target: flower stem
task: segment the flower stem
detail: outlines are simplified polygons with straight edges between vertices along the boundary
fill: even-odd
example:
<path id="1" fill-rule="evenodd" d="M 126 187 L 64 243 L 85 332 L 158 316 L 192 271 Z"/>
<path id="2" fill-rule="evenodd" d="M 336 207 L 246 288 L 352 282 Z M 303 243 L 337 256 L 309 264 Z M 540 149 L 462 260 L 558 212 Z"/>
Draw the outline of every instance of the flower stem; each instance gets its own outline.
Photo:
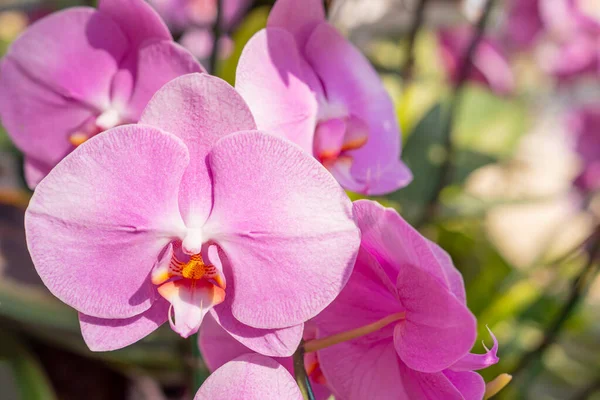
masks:
<path id="1" fill-rule="evenodd" d="M 404 312 L 400 312 L 388 316 L 370 324 L 351 330 L 343 332 L 319 339 L 311 340 L 304 343 L 303 347 L 305 352 L 311 352 L 318 351 L 336 344 L 354 339 L 375 332 L 392 323 L 405 319 L 406 313 Z"/>
<path id="2" fill-rule="evenodd" d="M 217 6 L 217 12 L 215 21 L 213 27 L 213 46 L 209 61 L 209 73 L 215 74 L 216 70 L 217 63 L 219 55 L 219 42 L 221 37 L 222 31 L 222 24 L 223 4 L 223 0 L 217 0 L 216 4 Z"/>
<path id="3" fill-rule="evenodd" d="M 302 395 L 305 400 L 316 400 L 312 390 L 308 375 L 307 375 L 304 363 L 304 357 L 305 351 L 302 343 L 293 355 L 293 359 L 294 375 Z"/>

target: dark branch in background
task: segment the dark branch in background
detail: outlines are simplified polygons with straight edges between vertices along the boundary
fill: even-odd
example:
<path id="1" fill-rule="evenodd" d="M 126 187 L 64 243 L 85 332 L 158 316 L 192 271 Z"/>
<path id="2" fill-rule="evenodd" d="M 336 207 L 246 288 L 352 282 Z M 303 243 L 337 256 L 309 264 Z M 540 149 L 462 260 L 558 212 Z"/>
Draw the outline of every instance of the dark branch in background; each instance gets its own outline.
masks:
<path id="1" fill-rule="evenodd" d="M 222 32 L 221 26 L 222 22 L 223 7 L 222 6 L 223 0 L 217 0 L 217 12 L 215 21 L 213 27 L 213 46 L 211 54 L 209 61 L 209 73 L 214 74 L 216 69 L 216 67 L 219 55 L 219 45 L 220 39 Z"/>
<path id="2" fill-rule="evenodd" d="M 415 44 L 417 35 L 424 21 L 424 17 L 426 6 L 428 0 L 420 0 L 415 11 L 414 17 L 411 24 L 408 37 L 408 42 L 406 50 L 405 62 L 401 72 L 401 77 L 405 80 L 405 84 L 412 79 L 413 69 L 415 61 Z"/>
<path id="3" fill-rule="evenodd" d="M 534 349 L 525 355 L 515 367 L 512 372 L 515 375 L 521 372 L 533 361 L 538 359 L 544 353 L 547 348 L 555 342 L 565 324 L 580 301 L 585 295 L 588 287 L 596 273 L 596 261 L 600 252 L 600 231 L 597 229 L 595 241 L 589 251 L 589 258 L 586 264 L 572 283 L 567 300 L 563 307 L 558 313 L 553 321 L 546 330 L 542 342 Z"/>
<path id="4" fill-rule="evenodd" d="M 590 398 L 596 391 L 600 391 L 600 378 L 598 378 L 586 387 L 580 392 L 575 395 L 571 400 L 586 400 Z"/>
<path id="5" fill-rule="evenodd" d="M 443 146 L 446 151 L 446 157 L 440 169 L 440 173 L 434 193 L 427 205 L 423 216 L 417 225 L 418 226 L 422 225 L 434 219 L 439 211 L 439 198 L 442 191 L 452 180 L 455 151 L 452 140 L 452 131 L 456 114 L 460 106 L 464 85 L 472 70 L 473 66 L 472 61 L 478 46 L 484 34 L 495 0 L 487 0 L 483 6 L 483 10 L 475 26 L 475 31 L 471 40 L 463 56 L 461 61 L 449 106 L 446 115 L 446 120 L 443 126 L 444 131 L 442 136 L 443 140 Z"/>
<path id="6" fill-rule="evenodd" d="M 293 356 L 294 375 L 303 397 L 306 400 L 315 400 L 315 397 L 313 393 L 309 378 L 306 372 L 304 361 L 304 346 L 302 342 L 296 351 Z"/>

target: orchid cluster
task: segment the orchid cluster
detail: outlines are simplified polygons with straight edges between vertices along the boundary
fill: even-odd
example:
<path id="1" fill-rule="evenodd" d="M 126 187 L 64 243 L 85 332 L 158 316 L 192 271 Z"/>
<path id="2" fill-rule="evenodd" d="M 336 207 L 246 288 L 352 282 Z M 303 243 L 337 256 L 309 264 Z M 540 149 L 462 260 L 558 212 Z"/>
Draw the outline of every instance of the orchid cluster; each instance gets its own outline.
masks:
<path id="1" fill-rule="evenodd" d="M 0 116 L 16 146 L 24 153 L 26 180 L 34 192 L 25 216 L 28 247 L 39 276 L 54 295 L 78 311 L 82 334 L 91 351 L 113 351 L 137 342 L 168 321 L 173 331 L 186 338 L 198 332 L 198 345 L 208 367 L 214 372 L 196 394 L 196 399 L 326 399 L 332 394 L 338 399 L 483 399 L 487 385 L 475 371 L 497 363 L 498 342 L 484 354 L 472 354 L 478 324 L 467 306 L 463 280 L 447 253 L 405 222 L 397 212 L 368 199 L 352 203 L 344 190 L 373 195 L 389 193 L 407 185 L 413 176 L 400 159 L 400 134 L 392 102 L 368 60 L 327 22 L 321 1 L 277 0 L 266 27 L 251 39 L 240 58 L 235 88 L 218 78 L 208 75 L 189 52 L 173 42 L 166 24 L 143 0 L 100 0 L 98 9 L 75 8 L 49 15 L 32 25 L 12 46 L 0 65 Z M 300 374 L 292 366 L 299 354 L 304 364 Z M 502 385 L 495 381 L 487 389 L 489 396 Z M 304 374 L 309 382 L 295 383 Z"/>

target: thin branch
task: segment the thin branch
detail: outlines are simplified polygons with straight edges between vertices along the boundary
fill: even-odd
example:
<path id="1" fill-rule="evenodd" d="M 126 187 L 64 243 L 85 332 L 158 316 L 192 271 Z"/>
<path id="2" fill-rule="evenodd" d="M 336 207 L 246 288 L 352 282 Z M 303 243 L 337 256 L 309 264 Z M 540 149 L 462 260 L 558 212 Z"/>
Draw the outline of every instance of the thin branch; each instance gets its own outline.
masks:
<path id="1" fill-rule="evenodd" d="M 597 378 L 596 380 L 591 383 L 581 391 L 574 396 L 571 400 L 586 400 L 590 398 L 596 391 L 600 391 L 600 378 Z"/>
<path id="2" fill-rule="evenodd" d="M 542 341 L 537 347 L 525 355 L 523 357 L 513 370 L 513 374 L 521 373 L 531 362 L 538 359 L 546 350 L 551 345 L 555 342 L 565 324 L 580 301 L 584 296 L 591 281 L 596 272 L 596 265 L 595 261 L 600 253 L 600 239 L 596 239 L 589 252 L 589 258 L 587 263 L 582 269 L 579 274 L 572 282 L 568 297 L 566 302 L 553 321 L 547 328 Z"/>
<path id="3" fill-rule="evenodd" d="M 423 216 L 417 225 L 422 225 L 429 221 L 433 220 L 439 212 L 439 198 L 442 191 L 452 180 L 455 157 L 455 151 L 452 140 L 452 131 L 454 123 L 454 119 L 461 103 L 464 85 L 472 71 L 473 65 L 472 59 L 475 55 L 477 48 L 483 37 L 495 0 L 487 0 L 480 17 L 475 27 L 475 31 L 462 59 L 454 87 L 451 101 L 446 114 L 446 120 L 443 126 L 443 145 L 446 151 L 446 156 L 444 162 L 441 167 L 435 190 L 433 195 L 428 203 Z"/>
<path id="4" fill-rule="evenodd" d="M 414 17 L 411 24 L 408 37 L 408 43 L 406 51 L 406 56 L 404 65 L 402 69 L 401 75 L 405 81 L 405 83 L 412 79 L 414 63 L 415 63 L 415 44 L 417 35 L 424 21 L 424 17 L 426 6 L 428 0 L 420 0 L 415 11 Z"/>
<path id="5" fill-rule="evenodd" d="M 218 59 L 219 55 L 219 44 L 222 32 L 221 23 L 222 25 L 223 4 L 223 0 L 217 0 L 217 12 L 215 21 L 213 27 L 213 46 L 209 62 L 209 73 L 214 74 L 215 72 Z"/>
<path id="6" fill-rule="evenodd" d="M 310 383 L 309 378 L 306 372 L 304 361 L 304 355 L 305 353 L 303 343 L 301 343 L 297 350 L 293 355 L 293 359 L 294 375 L 303 397 L 306 400 L 316 400 Z"/>

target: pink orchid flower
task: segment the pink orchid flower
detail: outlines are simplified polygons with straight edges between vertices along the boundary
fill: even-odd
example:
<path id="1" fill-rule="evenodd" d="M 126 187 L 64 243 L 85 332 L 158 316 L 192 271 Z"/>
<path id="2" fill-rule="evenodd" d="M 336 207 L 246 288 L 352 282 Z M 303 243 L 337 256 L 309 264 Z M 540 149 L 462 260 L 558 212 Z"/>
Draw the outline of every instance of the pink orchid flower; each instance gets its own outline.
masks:
<path id="1" fill-rule="evenodd" d="M 575 148 L 581 160 L 581 171 L 575 182 L 576 186 L 585 191 L 594 191 L 600 189 L 600 103 L 598 104 L 591 104 L 574 111 L 569 115 L 568 122 L 571 131 L 575 137 Z"/>
<path id="2" fill-rule="evenodd" d="M 197 393 L 194 400 L 235 400 L 239 399 L 248 400 L 303 400 L 302 395 L 293 377 L 283 366 L 273 359 L 257 354 L 244 354 L 222 366 L 209 376 Z"/>
<path id="3" fill-rule="evenodd" d="M 350 275 L 360 241 L 350 201 L 332 176 L 314 159 L 286 140 L 258 132 L 248 107 L 234 89 L 219 78 L 192 73 L 173 80 L 157 92 L 144 111 L 139 124 L 117 127 L 91 138 L 59 163 L 39 185 L 27 210 L 25 222 L 29 251 L 41 279 L 55 296 L 79 311 L 83 336 L 91 350 L 113 350 L 138 341 L 169 319 L 172 329 L 185 338 L 196 332 L 208 311 L 228 333 L 253 350 L 269 356 L 290 356 L 301 341 L 303 323 L 317 314 L 337 296 Z"/>
<path id="4" fill-rule="evenodd" d="M 385 208 L 372 201 L 358 201 L 353 204 L 362 236 L 361 246 L 353 274 L 344 289 L 334 302 L 315 318 L 319 338 L 353 330 L 387 318 L 391 323 L 372 333 L 319 350 L 318 354 L 321 368 L 327 383 L 334 393 L 345 400 L 371 399 L 482 399 L 485 388 L 482 378 L 471 370 L 484 367 L 496 362 L 496 345 L 487 355 L 468 354 L 476 337 L 476 320 L 465 305 L 465 291 L 461 275 L 454 267 L 449 256 L 439 247 L 422 236 L 402 219 L 394 210 Z"/>
<path id="5" fill-rule="evenodd" d="M 509 7 L 503 34 L 510 47 L 519 50 L 527 50 L 533 46 L 538 40 L 544 28 L 544 22 L 540 13 L 539 0 L 512 0 L 508 3 Z"/>
<path id="6" fill-rule="evenodd" d="M 203 322 L 198 335 L 198 344 L 203 359 L 210 371 L 214 371 L 232 360 L 242 355 L 254 352 L 235 339 L 226 331 L 208 314 Z M 317 354 L 313 353 L 306 353 L 304 357 L 305 367 L 310 380 L 314 395 L 316 400 L 327 400 L 332 394 L 325 384 L 325 379 L 320 369 Z M 303 340 L 308 341 L 316 338 L 316 327 L 309 320 L 305 325 Z M 274 359 L 292 374 L 294 374 L 292 357 L 280 357 Z"/>
<path id="7" fill-rule="evenodd" d="M 488 87 L 497 94 L 504 95 L 510 94 L 515 88 L 514 76 L 507 57 L 499 43 L 489 37 L 483 37 L 478 46 L 472 61 L 473 63 L 470 74 L 467 79 Z M 438 32 L 438 37 L 442 59 L 451 81 L 456 82 L 459 78 L 460 70 L 463 59 L 474 33 L 472 29 L 464 27 L 445 29 Z"/>
<path id="8" fill-rule="evenodd" d="M 98 9 L 78 7 L 55 13 L 36 22 L 12 44 L 0 65 L 0 119 L 17 147 L 25 154 L 25 173 L 28 184 L 32 188 L 66 155 L 85 140 L 107 129 L 126 123 L 138 122 L 143 109 L 156 91 L 173 78 L 191 72 L 199 72 L 203 69 L 187 51 L 172 41 L 169 31 L 158 15 L 142 0 L 100 0 Z"/>
<path id="9" fill-rule="evenodd" d="M 400 160 L 401 137 L 393 103 L 376 72 L 365 57 L 327 22 L 321 0 L 277 0 L 271 12 L 266 29 L 259 32 L 248 42 L 239 61 L 236 79 L 236 87 L 248 103 L 260 129 L 286 138 L 296 143 L 319 160 L 336 178 L 344 188 L 356 192 L 375 195 L 389 193 L 407 185 L 413 179 L 410 171 Z"/>

